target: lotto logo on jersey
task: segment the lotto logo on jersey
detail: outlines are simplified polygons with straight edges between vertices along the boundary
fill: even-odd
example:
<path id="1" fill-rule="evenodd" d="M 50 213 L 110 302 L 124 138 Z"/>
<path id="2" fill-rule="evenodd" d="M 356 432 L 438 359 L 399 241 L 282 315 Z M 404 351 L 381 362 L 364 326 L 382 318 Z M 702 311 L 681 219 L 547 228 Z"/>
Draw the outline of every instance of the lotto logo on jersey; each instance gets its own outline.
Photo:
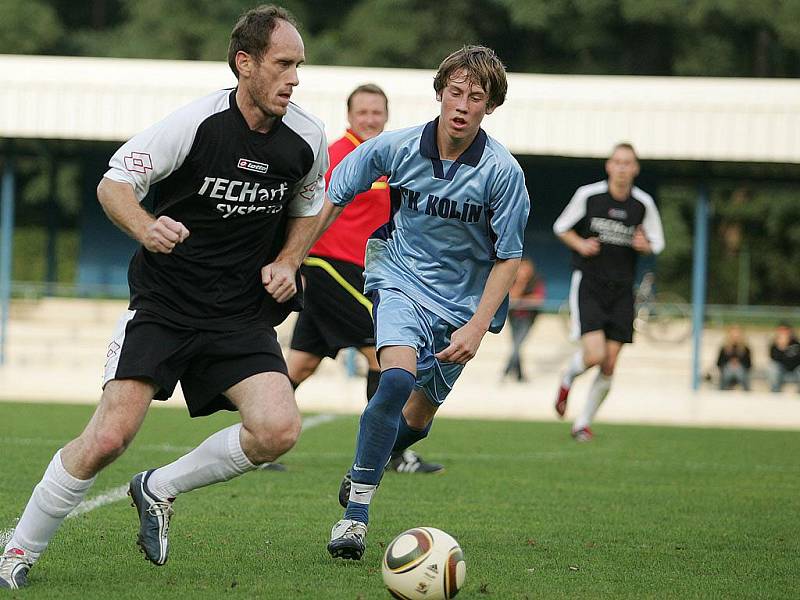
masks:
<path id="1" fill-rule="evenodd" d="M 241 169 L 257 173 L 264 174 L 268 172 L 269 166 L 268 164 L 263 163 L 243 158 L 240 158 L 238 162 L 238 167 Z"/>
<path id="2" fill-rule="evenodd" d="M 131 154 L 124 157 L 124 162 L 127 170 L 139 173 L 145 173 L 149 170 L 153 169 L 152 161 L 150 155 L 146 153 L 132 152 Z"/>

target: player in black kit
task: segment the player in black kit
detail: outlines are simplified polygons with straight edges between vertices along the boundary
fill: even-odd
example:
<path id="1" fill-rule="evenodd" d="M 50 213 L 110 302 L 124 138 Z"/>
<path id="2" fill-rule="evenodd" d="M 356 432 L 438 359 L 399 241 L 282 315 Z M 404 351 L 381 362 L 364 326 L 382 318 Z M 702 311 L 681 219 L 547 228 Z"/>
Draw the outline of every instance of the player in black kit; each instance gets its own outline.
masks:
<path id="1" fill-rule="evenodd" d="M 230 479 L 275 459 L 293 446 L 300 432 L 300 417 L 273 326 L 299 305 L 296 271 L 309 246 L 323 199 L 328 150 L 322 123 L 290 101 L 304 57 L 304 45 L 291 15 L 276 6 L 263 6 L 244 13 L 231 33 L 228 61 L 239 82 L 235 89 L 219 91 L 185 106 L 127 142 L 114 154 L 97 195 L 110 220 L 142 244 L 129 264 L 130 304 L 109 346 L 101 404 L 81 435 L 57 451 L 32 496 L 0 561 L 0 587 L 24 587 L 29 570 L 65 517 L 82 501 L 96 474 L 124 451 L 140 427 L 152 399 L 167 399 L 180 380 L 191 416 L 206 415 L 221 409 L 239 410 L 242 422 L 217 432 L 174 463 L 134 475 L 129 490 L 140 519 L 138 543 L 150 561 L 160 566 L 167 561 L 169 522 L 175 497 L 180 493 Z M 153 215 L 139 205 L 156 183 Z"/>
<path id="2" fill-rule="evenodd" d="M 639 173 L 639 163 L 634 149 L 630 144 L 620 143 L 614 147 L 612 154 L 606 162 L 607 180 L 580 187 L 553 226 L 554 233 L 573 251 L 573 272 L 569 298 L 573 337 L 581 339 L 581 347 L 570 360 L 560 386 L 555 406 L 558 416 L 563 418 L 571 385 L 576 377 L 597 364 L 600 369 L 590 389 L 585 408 L 573 423 L 572 436 L 578 441 L 590 441 L 593 435 L 590 425 L 600 405 L 608 394 L 616 363 L 623 344 L 633 342 L 634 298 L 633 288 L 638 254 L 660 253 L 664 247 L 664 237 L 659 213 L 651 196 L 632 184 Z"/>

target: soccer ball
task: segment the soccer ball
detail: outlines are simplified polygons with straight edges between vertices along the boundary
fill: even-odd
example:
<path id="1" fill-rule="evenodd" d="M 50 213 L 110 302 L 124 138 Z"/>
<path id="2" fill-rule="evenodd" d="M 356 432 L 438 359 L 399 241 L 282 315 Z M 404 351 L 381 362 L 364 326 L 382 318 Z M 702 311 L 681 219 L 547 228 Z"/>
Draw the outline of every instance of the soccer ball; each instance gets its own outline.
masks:
<path id="1" fill-rule="evenodd" d="M 419 527 L 402 532 L 386 548 L 382 564 L 382 573 L 384 582 L 393 597 L 400 600 L 447 600 L 454 597 L 463 586 L 466 574 L 466 566 L 462 550 L 456 540 L 448 534 L 438 529 L 430 527 Z"/>

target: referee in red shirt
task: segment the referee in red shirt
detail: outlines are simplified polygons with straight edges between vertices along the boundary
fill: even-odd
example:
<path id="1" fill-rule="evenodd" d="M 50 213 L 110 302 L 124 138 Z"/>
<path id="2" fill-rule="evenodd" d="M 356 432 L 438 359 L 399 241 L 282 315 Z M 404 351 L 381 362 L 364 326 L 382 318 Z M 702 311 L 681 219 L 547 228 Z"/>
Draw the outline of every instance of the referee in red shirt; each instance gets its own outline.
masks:
<path id="1" fill-rule="evenodd" d="M 380 367 L 377 359 L 371 300 L 364 295 L 364 262 L 366 241 L 373 232 L 390 220 L 390 193 L 385 177 L 374 182 L 371 189 L 357 196 L 312 248 L 301 269 L 305 282 L 304 298 L 305 308 L 299 314 L 294 330 L 287 362 L 290 379 L 295 388 L 314 373 L 324 357 L 335 358 L 340 349 L 354 347 L 368 360 L 366 396 L 368 401 L 377 389 L 380 376 Z M 325 178 L 327 183 L 334 168 L 361 143 L 378 135 L 383 131 L 388 119 L 388 100 L 382 89 L 373 83 L 358 86 L 349 96 L 347 102 L 349 127 L 343 136 L 329 146 L 330 166 Z M 388 468 L 400 472 L 432 473 L 442 471 L 443 465 L 425 462 L 410 449 L 392 456 Z"/>

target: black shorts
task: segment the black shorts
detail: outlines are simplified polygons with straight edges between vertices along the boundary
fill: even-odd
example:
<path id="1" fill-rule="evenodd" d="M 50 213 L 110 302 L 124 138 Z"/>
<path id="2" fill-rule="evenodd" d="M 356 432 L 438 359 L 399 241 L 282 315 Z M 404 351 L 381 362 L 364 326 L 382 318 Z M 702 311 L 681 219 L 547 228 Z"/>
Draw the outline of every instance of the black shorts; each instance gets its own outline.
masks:
<path id="1" fill-rule="evenodd" d="M 570 307 L 573 337 L 578 337 L 593 331 L 603 331 L 606 339 L 626 343 L 632 342 L 633 336 L 634 305 L 633 282 L 622 282 L 603 280 L 585 276 L 581 271 L 577 270 L 573 274 L 570 292 Z"/>
<path id="2" fill-rule="evenodd" d="M 178 381 L 180 382 L 191 417 L 207 415 L 220 410 L 237 410 L 222 393 L 237 383 L 255 374 L 265 372 L 280 372 L 287 376 L 287 369 L 274 329 L 266 325 L 225 332 L 202 330 L 186 327 L 144 310 L 128 310 L 121 318 L 108 349 L 103 386 L 113 379 L 145 379 L 154 382 L 158 388 L 154 399 L 165 400 L 171 396 Z"/>
<path id="3" fill-rule="evenodd" d="M 371 301 L 364 295 L 364 277 L 362 267 L 352 263 L 326 258 L 312 257 L 305 260 L 302 270 L 305 279 L 304 290 L 304 308 L 298 315 L 290 346 L 294 350 L 310 353 L 316 356 L 334 358 L 342 348 L 353 347 L 360 348 L 376 345 Z"/>

